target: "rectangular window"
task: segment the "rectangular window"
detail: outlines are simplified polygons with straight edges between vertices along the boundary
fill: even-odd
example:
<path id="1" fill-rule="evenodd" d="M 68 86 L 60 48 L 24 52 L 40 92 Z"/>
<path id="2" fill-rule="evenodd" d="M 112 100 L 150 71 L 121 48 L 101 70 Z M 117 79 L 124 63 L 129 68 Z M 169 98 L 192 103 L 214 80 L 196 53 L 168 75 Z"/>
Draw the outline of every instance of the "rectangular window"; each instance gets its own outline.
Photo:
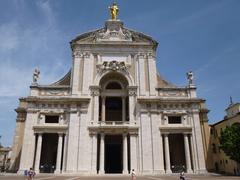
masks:
<path id="1" fill-rule="evenodd" d="M 59 123 L 59 116 L 51 115 L 46 115 L 45 118 L 45 123 Z"/>
<path id="2" fill-rule="evenodd" d="M 169 116 L 168 119 L 168 123 L 171 124 L 181 124 L 181 116 Z"/>

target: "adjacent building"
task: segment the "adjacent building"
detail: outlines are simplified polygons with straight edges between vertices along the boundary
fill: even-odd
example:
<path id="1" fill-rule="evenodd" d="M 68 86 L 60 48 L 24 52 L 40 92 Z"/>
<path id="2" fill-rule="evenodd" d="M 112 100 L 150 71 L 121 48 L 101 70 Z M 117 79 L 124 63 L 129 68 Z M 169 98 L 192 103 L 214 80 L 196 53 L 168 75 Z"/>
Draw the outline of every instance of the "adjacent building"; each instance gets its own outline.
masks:
<path id="1" fill-rule="evenodd" d="M 237 163 L 236 161 L 232 160 L 225 154 L 223 150 L 220 149 L 220 145 L 219 138 L 221 134 L 222 131 L 228 126 L 230 126 L 234 124 L 239 124 L 240 126 L 240 103 L 233 103 L 231 102 L 229 106 L 226 110 L 226 115 L 223 120 L 220 121 L 214 124 L 210 125 L 210 135 L 209 148 L 209 152 L 210 156 L 208 158 L 209 160 L 207 166 L 209 171 L 213 171 L 213 172 L 239 175 L 240 173 L 240 167 Z"/>
<path id="2" fill-rule="evenodd" d="M 10 165 L 11 149 L 10 147 L 2 147 L 0 144 L 0 172 L 4 172 L 9 170 Z"/>
<path id="3" fill-rule="evenodd" d="M 16 126 L 11 163 L 12 170 L 21 173 L 32 166 L 36 172 L 58 173 L 91 174 L 121 173 L 126 175 L 132 168 L 139 174 L 169 174 L 183 170 L 189 173 L 206 173 L 204 142 L 202 135 L 203 127 L 207 122 L 207 110 L 204 106 L 205 100 L 197 97 L 192 72 L 187 73 L 188 82 L 186 86 L 179 87 L 168 82 L 157 72 L 156 63 L 156 51 L 158 44 L 152 37 L 125 27 L 122 21 L 113 18 L 105 22 L 105 26 L 97 30 L 85 33 L 78 36 L 71 41 L 72 55 L 72 67 L 62 79 L 50 85 L 38 85 L 39 70 L 35 70 L 29 96 L 19 99 L 19 106 L 16 110 L 17 114 Z"/>

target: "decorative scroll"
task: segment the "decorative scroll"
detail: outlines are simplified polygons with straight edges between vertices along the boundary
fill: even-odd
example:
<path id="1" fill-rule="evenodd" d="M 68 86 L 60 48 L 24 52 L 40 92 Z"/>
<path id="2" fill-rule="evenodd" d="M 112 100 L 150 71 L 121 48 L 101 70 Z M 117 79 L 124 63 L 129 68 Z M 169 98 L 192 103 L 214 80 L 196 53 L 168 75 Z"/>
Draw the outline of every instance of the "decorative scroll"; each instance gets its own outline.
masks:
<path id="1" fill-rule="evenodd" d="M 127 71 L 128 73 L 127 68 L 124 62 L 120 62 L 116 61 L 106 62 L 106 61 L 100 66 L 98 66 L 98 72 L 101 74 L 106 71 L 121 71 L 127 73 Z"/>

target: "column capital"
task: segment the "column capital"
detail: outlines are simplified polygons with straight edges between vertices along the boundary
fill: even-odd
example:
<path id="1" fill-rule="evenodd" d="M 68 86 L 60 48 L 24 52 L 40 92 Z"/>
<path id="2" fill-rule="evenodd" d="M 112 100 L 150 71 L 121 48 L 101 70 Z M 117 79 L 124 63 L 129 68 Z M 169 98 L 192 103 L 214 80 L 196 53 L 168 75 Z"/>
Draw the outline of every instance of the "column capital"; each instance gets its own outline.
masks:
<path id="1" fill-rule="evenodd" d="M 138 132 L 129 132 L 129 135 L 132 136 L 138 136 Z"/>
<path id="2" fill-rule="evenodd" d="M 59 137 L 60 136 L 63 136 L 65 134 L 62 132 L 58 132 Z"/>
<path id="3" fill-rule="evenodd" d="M 100 132 L 101 137 L 105 137 L 105 133 L 104 132 Z"/>
<path id="4" fill-rule="evenodd" d="M 167 136 L 171 133 L 167 132 L 162 132 L 161 134 L 164 136 Z"/>
<path id="5" fill-rule="evenodd" d="M 122 135 L 124 137 L 126 137 L 128 133 L 127 132 L 123 132 Z"/>
<path id="6" fill-rule="evenodd" d="M 35 135 L 42 135 L 44 133 L 42 132 L 34 132 Z"/>
<path id="7" fill-rule="evenodd" d="M 98 134 L 97 132 L 92 132 L 94 131 L 90 132 L 90 136 L 94 136 Z"/>
<path id="8" fill-rule="evenodd" d="M 100 86 L 96 86 L 92 85 L 93 86 L 89 86 L 91 87 L 89 88 L 91 92 L 91 96 L 99 96 L 100 94 L 100 90 L 101 90 Z"/>

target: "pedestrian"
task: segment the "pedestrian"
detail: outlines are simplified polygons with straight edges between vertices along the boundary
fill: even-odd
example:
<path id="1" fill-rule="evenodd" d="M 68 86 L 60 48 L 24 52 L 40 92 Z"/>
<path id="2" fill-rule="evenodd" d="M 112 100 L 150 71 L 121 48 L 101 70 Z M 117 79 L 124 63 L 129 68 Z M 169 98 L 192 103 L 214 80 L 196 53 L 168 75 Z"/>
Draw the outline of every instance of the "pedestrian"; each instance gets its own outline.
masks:
<path id="1" fill-rule="evenodd" d="M 34 172 L 33 168 L 29 168 L 31 169 L 28 171 L 28 180 L 33 180 L 33 179 L 35 176 L 35 170 Z"/>
<path id="2" fill-rule="evenodd" d="M 180 174 L 180 180 L 185 180 L 185 177 L 184 172 L 183 170 Z"/>
<path id="3" fill-rule="evenodd" d="M 135 173 L 134 169 L 132 169 L 131 174 L 131 180 L 136 180 L 136 171 Z"/>

